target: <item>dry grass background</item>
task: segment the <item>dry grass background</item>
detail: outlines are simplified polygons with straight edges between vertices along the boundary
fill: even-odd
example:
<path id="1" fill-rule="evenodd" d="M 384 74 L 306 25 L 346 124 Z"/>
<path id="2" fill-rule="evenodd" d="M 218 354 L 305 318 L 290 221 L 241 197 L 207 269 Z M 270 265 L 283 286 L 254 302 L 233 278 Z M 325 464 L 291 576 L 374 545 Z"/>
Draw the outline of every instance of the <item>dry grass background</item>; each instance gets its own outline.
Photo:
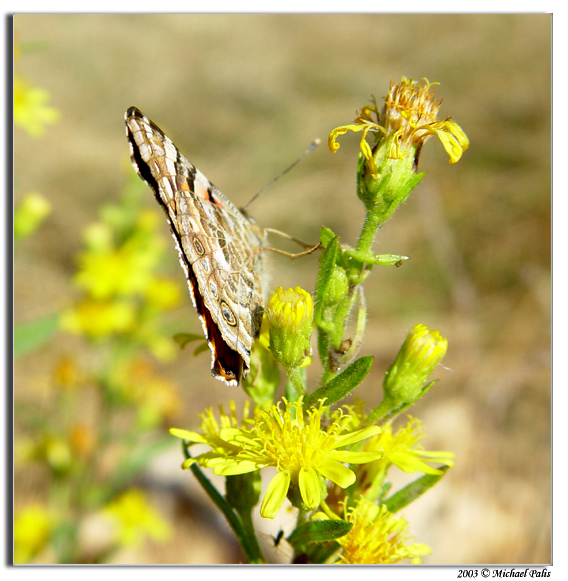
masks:
<path id="1" fill-rule="evenodd" d="M 16 203 L 23 192 L 39 189 L 53 203 L 53 213 L 37 235 L 19 247 L 15 267 L 15 322 L 62 310 L 74 296 L 69 283 L 82 229 L 96 218 L 98 207 L 117 199 L 127 180 L 127 148 L 122 119 L 125 108 L 134 104 L 164 128 L 187 155 L 236 205 L 242 205 L 316 137 L 325 139 L 330 129 L 351 120 L 372 94 L 382 98 L 391 78 L 412 77 L 441 82 L 436 94 L 444 99 L 440 116 L 452 116 L 467 132 L 472 145 L 458 165 L 449 165 L 440 145 L 431 141 L 422 155 L 420 167 L 428 175 L 381 233 L 376 250 L 409 255 L 413 258 L 400 269 L 377 268 L 368 282 L 369 330 L 362 353 L 375 355 L 374 368 L 357 395 L 378 403 L 381 377 L 410 327 L 419 322 L 440 330 L 451 344 L 436 386 L 412 412 L 427 424 L 427 448 L 454 450 L 458 462 L 439 485 L 404 513 L 418 541 L 428 543 L 434 551 L 425 563 L 548 563 L 551 549 L 550 428 L 550 150 L 551 20 L 549 15 L 16 15 L 16 39 L 21 43 L 41 43 L 41 50 L 20 60 L 17 72 L 49 91 L 63 118 L 39 141 L 15 131 Z M 311 242 L 323 223 L 339 233 L 344 243 L 354 243 L 363 213 L 354 191 L 357 140 L 352 138 L 333 156 L 323 146 L 258 200 L 250 211 L 258 222 Z M 190 474 L 179 472 L 179 449 L 175 447 L 149 470 L 148 481 L 160 484 L 154 495 L 176 525 L 176 540 L 167 547 L 149 546 L 143 554 L 127 556 L 140 562 L 185 563 L 233 562 L 239 558 L 229 533 L 192 486 Z M 196 413 L 205 406 L 242 396 L 210 378 L 208 355 L 195 359 L 185 355 L 161 371 L 183 386 L 184 409 L 180 411 L 180 426 L 196 426 Z M 15 398 L 22 397 L 52 370 L 54 359 L 74 343 L 66 338 L 15 364 Z M 316 257 L 291 263 L 278 255 L 272 259 L 272 285 L 314 287 Z M 38 474 L 16 471 L 16 506 L 42 492 Z M 179 314 L 180 330 L 200 330 L 189 299 Z M 170 272 L 182 279 L 172 246 Z M 148 190 L 148 207 L 155 203 Z"/>

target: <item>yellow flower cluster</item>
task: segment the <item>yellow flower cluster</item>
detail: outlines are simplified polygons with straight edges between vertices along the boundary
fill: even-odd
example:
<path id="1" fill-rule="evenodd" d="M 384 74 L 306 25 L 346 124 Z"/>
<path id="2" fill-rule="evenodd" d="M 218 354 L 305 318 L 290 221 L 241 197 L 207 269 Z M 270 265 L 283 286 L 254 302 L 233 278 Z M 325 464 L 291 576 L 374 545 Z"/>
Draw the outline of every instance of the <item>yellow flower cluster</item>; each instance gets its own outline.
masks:
<path id="1" fill-rule="evenodd" d="M 341 548 L 338 562 L 345 564 L 393 564 L 409 560 L 413 564 L 420 564 L 422 556 L 430 554 L 431 550 L 427 545 L 420 543 L 405 544 L 408 539 L 408 523 L 404 518 L 395 516 L 388 511 L 384 505 L 380 506 L 361 498 L 355 507 L 345 510 L 345 519 L 352 524 L 351 532 L 337 540 Z"/>
<path id="2" fill-rule="evenodd" d="M 248 418 L 248 405 L 245 409 L 245 417 L 239 425 L 233 402 L 230 416 L 219 410 L 220 426 L 210 410 L 202 414 L 202 433 L 176 429 L 170 430 L 172 434 L 193 443 L 208 444 L 213 450 L 184 462 L 185 469 L 195 462 L 202 466 L 213 469 L 214 473 L 225 476 L 248 473 L 268 466 L 276 467 L 278 472 L 269 485 L 260 508 L 261 517 L 274 518 L 280 509 L 290 489 L 298 490 L 298 504 L 302 504 L 304 509 L 316 509 L 320 503 L 325 485 L 323 479 L 327 478 L 342 488 L 346 488 L 355 482 L 356 474 L 342 463 L 359 464 L 378 459 L 382 454 L 378 452 L 357 452 L 343 449 L 380 432 L 380 427 L 374 426 L 352 431 L 345 428 L 350 418 L 338 415 L 332 423 L 326 426 L 321 419 L 325 410 L 322 402 L 316 407 L 305 409 L 301 399 L 294 403 L 283 401 L 266 410 L 255 407 L 253 418 Z"/>

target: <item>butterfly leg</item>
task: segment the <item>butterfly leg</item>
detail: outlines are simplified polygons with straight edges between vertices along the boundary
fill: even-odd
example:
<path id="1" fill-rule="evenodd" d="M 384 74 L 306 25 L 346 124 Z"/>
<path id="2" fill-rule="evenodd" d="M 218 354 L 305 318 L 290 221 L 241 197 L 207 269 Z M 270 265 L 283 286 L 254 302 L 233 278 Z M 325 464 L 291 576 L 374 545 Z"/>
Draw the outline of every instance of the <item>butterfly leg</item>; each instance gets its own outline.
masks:
<path id="1" fill-rule="evenodd" d="M 264 250 L 269 250 L 289 257 L 293 259 L 299 257 L 313 253 L 315 251 L 321 247 L 321 242 L 315 245 L 312 245 L 305 243 L 286 233 L 275 229 L 269 228 L 265 228 L 265 232 L 275 234 L 292 241 L 305 249 L 304 251 L 297 253 L 292 253 L 288 252 L 278 249 L 270 247 L 264 247 Z"/>

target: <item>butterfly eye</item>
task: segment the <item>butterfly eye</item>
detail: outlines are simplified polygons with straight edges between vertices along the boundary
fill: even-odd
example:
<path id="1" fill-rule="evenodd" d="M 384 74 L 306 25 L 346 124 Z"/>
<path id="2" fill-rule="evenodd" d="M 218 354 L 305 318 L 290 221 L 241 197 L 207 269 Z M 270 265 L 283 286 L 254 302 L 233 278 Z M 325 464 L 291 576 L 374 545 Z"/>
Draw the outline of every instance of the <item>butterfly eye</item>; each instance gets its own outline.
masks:
<path id="1" fill-rule="evenodd" d="M 221 308 L 223 316 L 225 320 L 229 325 L 234 326 L 236 325 L 236 321 L 235 317 L 233 313 L 226 303 L 223 300 L 221 303 Z"/>
<path id="2" fill-rule="evenodd" d="M 199 239 L 196 237 L 194 237 L 193 242 L 194 247 L 197 253 L 201 256 L 205 255 L 205 250 Z"/>

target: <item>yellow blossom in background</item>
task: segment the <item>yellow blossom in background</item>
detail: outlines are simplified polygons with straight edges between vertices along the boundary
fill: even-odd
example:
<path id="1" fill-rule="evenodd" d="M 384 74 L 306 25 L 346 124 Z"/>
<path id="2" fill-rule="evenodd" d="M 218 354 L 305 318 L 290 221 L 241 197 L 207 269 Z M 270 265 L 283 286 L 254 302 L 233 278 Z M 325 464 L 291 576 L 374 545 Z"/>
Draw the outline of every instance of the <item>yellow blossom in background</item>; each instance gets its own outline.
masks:
<path id="1" fill-rule="evenodd" d="M 107 252 L 92 252 L 89 248 L 78 255 L 79 269 L 75 277 L 75 282 L 78 287 L 89 291 L 92 297 L 98 299 L 105 299 L 115 296 L 131 296 L 137 293 L 141 293 L 150 283 L 152 278 L 152 272 L 159 260 L 159 254 L 153 249 L 141 247 L 136 240 L 130 240 L 119 248 L 111 249 Z"/>
<path id="2" fill-rule="evenodd" d="M 91 427 L 81 423 L 74 423 L 69 430 L 69 437 L 74 455 L 76 458 L 85 459 L 89 458 L 96 449 L 97 440 L 95 431 Z"/>
<path id="3" fill-rule="evenodd" d="M 48 542 L 55 523 L 53 517 L 44 505 L 35 504 L 26 507 L 18 512 L 14 520 L 14 563 L 19 564 L 29 563 L 33 558 L 45 548 Z"/>
<path id="4" fill-rule="evenodd" d="M 173 383 L 157 375 L 153 366 L 141 358 L 137 358 L 122 366 L 117 366 L 112 377 L 112 382 L 120 392 L 120 396 L 123 401 L 136 403 L 138 410 L 138 424 L 147 428 L 154 427 L 168 417 L 174 416 L 177 411 L 183 407 L 178 395 L 178 391 Z"/>
<path id="5" fill-rule="evenodd" d="M 86 297 L 76 305 L 63 313 L 60 322 L 62 328 L 72 333 L 86 335 L 94 339 L 105 337 L 113 333 L 119 333 L 133 330 L 136 322 L 136 305 L 126 300 L 120 301 L 97 301 Z"/>
<path id="6" fill-rule="evenodd" d="M 337 540 L 341 548 L 338 562 L 345 564 L 394 564 L 409 560 L 413 564 L 420 564 L 422 555 L 431 554 L 431 550 L 427 545 L 420 543 L 404 544 L 409 540 L 408 533 L 409 525 L 403 517 L 396 517 L 387 510 L 385 506 L 380 506 L 361 498 L 355 507 L 345 510 L 345 519 L 353 525 L 351 531 Z"/>
<path id="7" fill-rule="evenodd" d="M 179 284 L 171 279 L 155 277 L 153 277 L 146 286 L 144 290 L 143 295 L 147 301 L 150 307 L 163 311 L 176 308 L 181 302 L 182 293 Z"/>
<path id="8" fill-rule="evenodd" d="M 108 504 L 103 510 L 103 515 L 112 522 L 115 528 L 116 542 L 123 546 L 140 546 L 145 539 L 149 538 L 155 541 L 164 542 L 170 538 L 172 533 L 169 524 L 150 506 L 144 493 L 140 490 L 130 489 Z"/>
<path id="9" fill-rule="evenodd" d="M 179 353 L 170 338 L 165 336 L 160 326 L 159 314 L 177 307 L 181 301 L 181 289 L 177 282 L 157 275 L 165 245 L 158 231 L 160 225 L 155 212 L 149 211 L 132 212 L 126 194 L 121 204 L 105 206 L 101 211 L 101 220 L 90 225 L 84 231 L 84 248 L 77 256 L 79 266 L 74 278 L 75 285 L 85 292 L 83 297 L 65 311 L 61 319 L 62 328 L 72 333 L 85 335 L 94 339 L 106 338 L 114 334 L 128 335 L 130 339 L 148 347 L 153 355 L 162 360 L 171 360 Z"/>
<path id="10" fill-rule="evenodd" d="M 342 463 L 358 464 L 376 460 L 381 454 L 374 452 L 354 452 L 342 449 L 380 432 L 380 427 L 374 426 L 354 431 L 347 431 L 344 427 L 350 420 L 346 417 L 340 417 L 330 424 L 322 421 L 322 416 L 325 411 L 322 401 L 317 407 L 303 409 L 302 398 L 292 404 L 285 400 L 265 410 L 255 407 L 254 418 L 245 417 L 239 426 L 233 404 L 231 417 L 220 411 L 220 427 L 215 420 L 212 411 L 203 413 L 202 434 L 172 428 L 171 433 L 192 443 L 203 443 L 213 447 L 211 451 L 185 461 L 184 468 L 195 462 L 219 475 L 231 475 L 248 473 L 267 466 L 275 466 L 278 471 L 268 486 L 259 513 L 265 518 L 275 518 L 290 490 L 294 499 L 308 509 L 316 508 L 322 499 L 325 477 L 345 489 L 355 482 L 355 473 Z"/>
<path id="11" fill-rule="evenodd" d="M 49 97 L 49 92 L 43 89 L 34 87 L 16 75 L 14 78 L 14 124 L 24 129 L 27 133 L 33 137 L 41 137 L 44 133 L 47 126 L 53 124 L 59 119 L 60 115 L 56 109 L 48 105 Z"/>
<path id="12" fill-rule="evenodd" d="M 31 192 L 25 196 L 15 209 L 13 227 L 14 239 L 17 240 L 32 235 L 51 212 L 52 206 L 50 202 L 38 192 Z"/>
<path id="13" fill-rule="evenodd" d="M 84 382 L 86 378 L 77 361 L 73 358 L 64 354 L 58 360 L 55 366 L 54 373 L 55 387 L 67 390 L 72 390 L 77 388 L 81 382 Z"/>

